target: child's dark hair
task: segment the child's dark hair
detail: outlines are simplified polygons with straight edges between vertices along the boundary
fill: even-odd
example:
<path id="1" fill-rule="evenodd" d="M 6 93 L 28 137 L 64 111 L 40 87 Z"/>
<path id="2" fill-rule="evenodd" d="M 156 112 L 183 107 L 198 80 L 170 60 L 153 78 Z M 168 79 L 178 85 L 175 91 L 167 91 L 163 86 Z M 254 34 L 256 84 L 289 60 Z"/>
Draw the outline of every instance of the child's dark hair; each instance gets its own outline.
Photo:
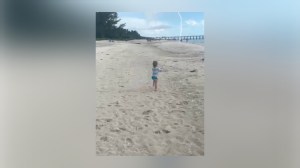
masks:
<path id="1" fill-rule="evenodd" d="M 153 67 L 157 67 L 158 63 L 157 61 L 153 61 Z"/>

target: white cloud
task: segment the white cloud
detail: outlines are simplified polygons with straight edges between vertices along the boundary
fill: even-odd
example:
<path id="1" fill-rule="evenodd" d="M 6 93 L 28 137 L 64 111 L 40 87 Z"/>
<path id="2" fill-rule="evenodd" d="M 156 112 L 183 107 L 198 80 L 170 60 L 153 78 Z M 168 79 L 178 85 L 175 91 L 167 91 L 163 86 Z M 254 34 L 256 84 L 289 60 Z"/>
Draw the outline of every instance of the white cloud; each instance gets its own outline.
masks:
<path id="1" fill-rule="evenodd" d="M 120 17 L 121 21 L 117 24 L 119 25 L 123 23 L 126 23 L 126 25 L 124 28 L 131 30 L 136 30 L 143 36 L 155 36 L 160 35 L 160 33 L 168 31 L 166 30 L 171 28 L 171 26 L 170 25 L 164 22 L 152 20 L 138 18 L 128 17 Z"/>
<path id="2" fill-rule="evenodd" d="M 164 29 L 168 29 L 172 27 L 168 25 L 164 25 L 163 24 L 159 25 L 151 26 L 148 28 L 146 29 L 153 30 Z"/>
<path id="3" fill-rule="evenodd" d="M 189 19 L 184 22 L 188 25 L 195 26 L 204 26 L 204 20 L 202 20 L 199 22 L 192 19 Z"/>
<path id="4" fill-rule="evenodd" d="M 199 24 L 197 21 L 190 19 L 186 21 L 186 24 L 193 26 L 195 26 Z"/>

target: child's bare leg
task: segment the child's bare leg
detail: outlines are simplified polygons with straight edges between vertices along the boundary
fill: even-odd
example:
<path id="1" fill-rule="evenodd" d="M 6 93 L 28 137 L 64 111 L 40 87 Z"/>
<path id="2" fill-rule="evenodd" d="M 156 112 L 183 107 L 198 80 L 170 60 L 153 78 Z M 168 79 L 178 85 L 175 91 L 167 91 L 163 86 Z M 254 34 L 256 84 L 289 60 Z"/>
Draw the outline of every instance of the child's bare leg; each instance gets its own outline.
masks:
<path id="1" fill-rule="evenodd" d="M 157 91 L 157 80 L 155 80 L 155 91 Z"/>
<path id="2" fill-rule="evenodd" d="M 153 88 L 155 85 L 155 80 L 153 80 Z"/>

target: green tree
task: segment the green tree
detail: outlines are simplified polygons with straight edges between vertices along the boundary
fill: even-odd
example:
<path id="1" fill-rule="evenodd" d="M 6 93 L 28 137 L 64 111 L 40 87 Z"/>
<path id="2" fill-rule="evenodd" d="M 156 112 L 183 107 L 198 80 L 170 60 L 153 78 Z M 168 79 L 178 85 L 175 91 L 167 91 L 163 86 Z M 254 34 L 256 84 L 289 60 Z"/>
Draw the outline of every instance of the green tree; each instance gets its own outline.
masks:
<path id="1" fill-rule="evenodd" d="M 120 20 L 116 12 L 97 12 L 96 15 L 96 38 L 99 39 L 108 39 L 106 38 L 113 39 L 136 39 L 141 38 L 137 31 L 130 31 L 124 28 L 126 24 L 122 24 L 118 26 L 117 25 Z"/>
<path id="2" fill-rule="evenodd" d="M 97 12 L 96 15 L 96 37 L 99 38 L 112 38 L 113 36 L 113 32 L 115 28 L 116 30 L 116 25 L 120 20 L 118 17 L 116 12 Z"/>

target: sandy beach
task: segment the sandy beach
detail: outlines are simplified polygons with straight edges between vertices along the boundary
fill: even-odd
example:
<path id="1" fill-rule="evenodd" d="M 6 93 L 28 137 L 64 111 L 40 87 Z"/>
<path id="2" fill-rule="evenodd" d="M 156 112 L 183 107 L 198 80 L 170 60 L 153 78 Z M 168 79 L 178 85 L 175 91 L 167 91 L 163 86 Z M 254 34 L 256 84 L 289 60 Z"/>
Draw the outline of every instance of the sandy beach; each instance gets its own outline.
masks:
<path id="1" fill-rule="evenodd" d="M 112 155 L 123 156 L 192 156 L 204 155 L 204 78 L 204 47 L 200 45 L 183 43 L 172 41 L 157 41 L 147 42 L 143 40 L 134 40 L 125 42 L 117 41 L 112 42 L 104 41 L 96 41 L 96 94 L 97 98 L 96 117 L 96 151 L 97 155 L 102 156 Z M 162 68 L 158 78 L 158 91 L 154 91 L 151 77 L 153 60 L 158 60 L 158 67 Z"/>

